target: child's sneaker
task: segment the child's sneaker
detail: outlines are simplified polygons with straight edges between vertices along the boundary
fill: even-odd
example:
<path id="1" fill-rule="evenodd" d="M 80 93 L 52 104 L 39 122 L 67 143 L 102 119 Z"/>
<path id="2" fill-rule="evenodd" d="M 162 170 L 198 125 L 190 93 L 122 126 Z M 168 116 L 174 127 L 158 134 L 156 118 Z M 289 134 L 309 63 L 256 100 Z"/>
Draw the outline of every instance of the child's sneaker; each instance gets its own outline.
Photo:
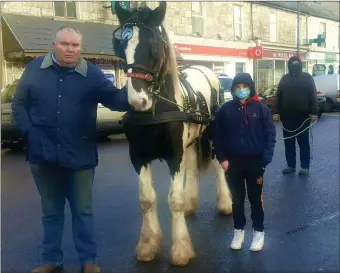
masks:
<path id="1" fill-rule="evenodd" d="M 242 245 L 244 241 L 244 230 L 238 229 L 234 229 L 234 236 L 230 247 L 235 250 L 237 250 L 241 249 Z"/>
<path id="2" fill-rule="evenodd" d="M 264 243 L 264 232 L 254 231 L 253 232 L 253 238 L 252 243 L 250 249 L 252 251 L 258 251 L 262 250 Z"/>

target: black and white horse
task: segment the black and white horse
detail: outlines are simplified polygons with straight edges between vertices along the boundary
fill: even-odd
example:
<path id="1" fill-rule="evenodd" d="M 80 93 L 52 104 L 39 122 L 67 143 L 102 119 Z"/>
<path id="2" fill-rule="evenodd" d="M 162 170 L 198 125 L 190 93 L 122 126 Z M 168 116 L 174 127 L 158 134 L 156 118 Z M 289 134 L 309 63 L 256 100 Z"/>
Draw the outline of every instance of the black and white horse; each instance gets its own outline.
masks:
<path id="1" fill-rule="evenodd" d="M 125 131 L 129 144 L 129 149 L 131 161 L 139 178 L 139 195 L 143 218 L 139 241 L 136 249 L 138 261 L 151 261 L 159 251 L 161 235 L 161 230 L 157 212 L 157 195 L 153 186 L 151 171 L 151 162 L 156 159 L 164 160 L 168 164 L 171 177 L 171 184 L 168 196 L 168 202 L 172 215 L 172 235 L 171 262 L 175 265 L 185 265 L 195 256 L 187 226 L 185 215 L 195 213 L 197 208 L 199 195 L 198 180 L 199 173 L 207 169 L 213 161 L 216 172 L 217 209 L 224 214 L 232 214 L 231 194 L 226 183 L 224 172 L 216 159 L 212 159 L 212 145 L 208 129 L 213 113 L 219 105 L 220 85 L 217 77 L 212 71 L 204 67 L 196 66 L 183 69 L 183 73 L 178 73 L 174 49 L 162 24 L 166 11 L 166 2 L 161 2 L 155 10 L 146 7 L 137 9 L 131 11 L 124 9 L 116 2 L 115 7 L 120 24 L 119 28 L 113 34 L 114 49 L 117 55 L 126 60 L 128 101 L 134 110 L 128 112 L 123 119 Z"/>

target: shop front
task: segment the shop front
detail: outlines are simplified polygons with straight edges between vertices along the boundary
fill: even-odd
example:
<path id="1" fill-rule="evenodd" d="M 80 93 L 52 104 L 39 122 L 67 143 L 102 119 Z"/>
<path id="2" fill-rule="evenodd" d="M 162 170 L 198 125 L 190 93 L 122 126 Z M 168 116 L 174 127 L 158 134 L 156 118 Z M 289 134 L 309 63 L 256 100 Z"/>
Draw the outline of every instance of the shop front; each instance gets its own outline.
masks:
<path id="1" fill-rule="evenodd" d="M 207 67 L 211 69 L 216 73 L 222 73 L 227 75 L 233 77 L 238 73 L 245 72 L 252 74 L 252 61 L 248 57 L 248 47 L 239 48 L 232 44 L 220 45 L 201 45 L 203 44 L 198 42 L 194 43 L 185 43 L 175 42 L 174 45 L 175 49 L 180 53 L 183 59 L 182 64 L 199 65 Z"/>
<path id="2" fill-rule="evenodd" d="M 13 81 L 20 78 L 26 65 L 33 59 L 39 56 L 47 54 L 51 49 L 51 34 L 62 25 L 67 23 L 62 21 L 53 20 L 49 18 L 44 18 L 11 14 L 2 14 L 0 20 L 2 20 L 3 45 L 3 49 L 4 56 L 2 65 L 4 73 L 3 78 L 4 86 L 13 83 Z M 107 78 L 113 82 L 117 87 L 121 87 L 126 79 L 122 78 L 121 59 L 114 55 L 112 51 L 112 45 L 110 39 L 104 39 L 112 35 L 112 26 L 101 24 L 73 22 L 68 22 L 68 25 L 80 30 L 84 37 L 88 37 L 83 42 L 83 50 L 80 55 L 90 62 L 98 66 L 104 73 Z M 47 27 L 42 31 L 36 29 L 36 25 L 43 25 Z M 106 42 L 98 43 L 98 41 L 105 40 Z M 96 31 L 91 31 L 92 28 Z"/>
<path id="3" fill-rule="evenodd" d="M 284 75 L 288 73 L 288 61 L 292 56 L 296 56 L 296 51 L 285 51 L 269 49 L 263 48 L 263 58 L 257 61 L 255 68 L 255 76 L 256 86 L 259 91 L 263 91 L 274 85 L 278 85 L 281 79 Z M 307 72 L 307 63 L 305 59 L 305 53 L 301 51 L 300 56 L 301 61 L 302 59 L 302 67 L 304 72 Z"/>

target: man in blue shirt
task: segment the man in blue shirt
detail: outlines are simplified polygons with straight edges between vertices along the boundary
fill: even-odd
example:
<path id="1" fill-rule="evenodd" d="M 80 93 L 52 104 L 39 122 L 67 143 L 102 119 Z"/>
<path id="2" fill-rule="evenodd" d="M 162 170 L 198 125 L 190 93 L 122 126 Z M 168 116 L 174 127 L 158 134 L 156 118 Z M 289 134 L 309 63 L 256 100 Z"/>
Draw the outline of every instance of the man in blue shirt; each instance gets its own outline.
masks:
<path id="1" fill-rule="evenodd" d="M 98 163 L 98 157 L 95 139 L 97 111 L 98 102 L 112 110 L 124 112 L 129 109 L 127 91 L 115 88 L 110 80 L 106 79 L 103 72 L 99 68 L 80 57 L 82 37 L 78 30 L 68 27 L 62 27 L 56 34 L 53 44 L 53 51 L 46 56 L 41 56 L 31 61 L 27 66 L 19 82 L 12 107 L 14 118 L 27 144 L 27 158 L 30 163 L 32 174 L 41 197 L 43 215 L 42 219 L 44 231 L 43 248 L 43 256 L 44 264 L 31 272 L 44 273 L 59 272 L 63 270 L 63 253 L 61 249 L 64 221 L 64 213 L 65 199 L 69 202 L 72 214 L 73 238 L 83 273 L 97 273 L 101 270 L 96 264 L 96 246 L 92 213 L 92 187 L 95 169 Z"/>

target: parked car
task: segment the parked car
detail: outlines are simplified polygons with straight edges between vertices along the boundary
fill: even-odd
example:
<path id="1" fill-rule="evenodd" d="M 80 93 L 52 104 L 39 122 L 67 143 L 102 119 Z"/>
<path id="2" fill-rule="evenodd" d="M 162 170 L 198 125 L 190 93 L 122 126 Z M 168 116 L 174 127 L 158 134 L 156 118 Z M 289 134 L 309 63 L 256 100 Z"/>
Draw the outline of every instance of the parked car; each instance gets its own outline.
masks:
<path id="1" fill-rule="evenodd" d="M 217 76 L 219 80 L 221 85 L 224 92 L 224 98 L 225 102 L 226 102 L 232 99 L 231 90 L 231 89 L 233 78 L 227 75 L 223 74 L 217 74 Z"/>
<path id="2" fill-rule="evenodd" d="M 260 101 L 269 107 L 272 111 L 275 110 L 275 104 L 277 93 L 277 91 L 278 85 L 274 85 L 263 92 L 258 92 L 259 97 Z M 325 109 L 326 99 L 325 95 L 322 92 L 318 91 L 317 92 L 318 112 L 318 117 L 322 117 L 321 116 Z"/>
<path id="3" fill-rule="evenodd" d="M 326 99 L 325 112 L 330 112 L 335 108 L 339 108 L 340 106 L 340 74 L 328 74 L 330 75 L 325 75 L 315 76 L 313 77 L 317 90 L 325 94 Z"/>
<path id="4" fill-rule="evenodd" d="M 21 136 L 18 129 L 16 128 L 16 124 L 13 118 L 11 105 L 16 89 L 19 80 L 15 80 L 13 83 L 5 87 L 1 92 L 1 142 L 2 148 L 9 148 L 15 150 L 24 148 L 24 145 L 22 141 Z M 105 138 L 112 134 L 117 133 L 123 133 L 123 129 L 122 125 L 120 121 L 124 113 L 112 111 L 98 103 L 97 118 L 97 138 L 100 139 Z"/>

